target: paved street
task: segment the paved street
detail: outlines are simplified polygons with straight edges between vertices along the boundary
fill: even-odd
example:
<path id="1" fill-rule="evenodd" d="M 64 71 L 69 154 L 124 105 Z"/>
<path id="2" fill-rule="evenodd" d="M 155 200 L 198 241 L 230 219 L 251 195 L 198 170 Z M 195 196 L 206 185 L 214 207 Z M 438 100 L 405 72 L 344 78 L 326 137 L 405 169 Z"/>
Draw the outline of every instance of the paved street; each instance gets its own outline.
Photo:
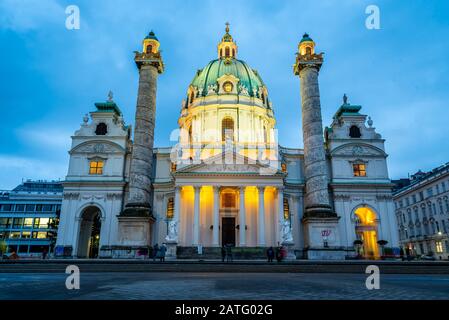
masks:
<path id="1" fill-rule="evenodd" d="M 8 273 L 0 274 L 0 300 L 9 299 L 164 299 L 280 299 L 284 300 L 291 299 L 423 299 L 435 300 L 442 299 L 449 299 L 449 275 L 401 275 L 395 274 L 381 275 L 381 290 L 367 290 L 365 286 L 366 274 L 288 273 L 162 273 L 157 272 L 145 273 L 81 273 L 81 290 L 67 290 L 65 286 L 66 274 L 62 273 L 22 274 Z"/>

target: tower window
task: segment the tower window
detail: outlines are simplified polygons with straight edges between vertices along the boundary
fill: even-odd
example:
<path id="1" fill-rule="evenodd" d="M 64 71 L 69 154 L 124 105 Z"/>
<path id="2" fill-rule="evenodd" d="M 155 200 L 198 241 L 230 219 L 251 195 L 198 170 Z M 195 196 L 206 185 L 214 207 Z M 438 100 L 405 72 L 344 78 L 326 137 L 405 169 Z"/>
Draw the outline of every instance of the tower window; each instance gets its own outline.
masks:
<path id="1" fill-rule="evenodd" d="M 360 128 L 358 126 L 354 125 L 352 127 L 351 125 L 349 132 L 349 136 L 352 138 L 360 138 L 361 136 Z"/>
<path id="2" fill-rule="evenodd" d="M 283 210 L 284 218 L 285 220 L 289 220 L 290 218 L 290 216 L 289 203 L 287 198 L 284 198 L 283 201 Z"/>
<path id="3" fill-rule="evenodd" d="M 150 44 L 148 44 L 146 48 L 146 53 L 152 53 L 152 45 Z"/>
<path id="4" fill-rule="evenodd" d="M 353 164 L 353 173 L 355 177 L 366 177 L 366 165 L 364 164 Z"/>
<path id="5" fill-rule="evenodd" d="M 167 208 L 166 215 L 167 219 L 172 219 L 174 216 L 174 200 L 172 196 L 170 199 L 169 197 L 167 204 Z"/>
<path id="6" fill-rule="evenodd" d="M 225 49 L 225 57 L 229 57 L 230 55 L 230 49 L 231 48 L 227 47 Z"/>
<path id="7" fill-rule="evenodd" d="M 102 175 L 103 173 L 104 162 L 102 161 L 98 161 L 94 160 L 96 161 L 90 161 L 89 174 L 92 175 Z"/>
<path id="8" fill-rule="evenodd" d="M 233 140 L 234 133 L 234 122 L 232 118 L 227 118 L 229 117 L 222 119 L 222 141 L 226 141 L 227 138 Z"/>
<path id="9" fill-rule="evenodd" d="M 95 133 L 97 135 L 106 135 L 107 133 L 107 125 L 104 123 L 102 122 L 98 124 L 96 128 Z"/>
<path id="10" fill-rule="evenodd" d="M 311 47 L 306 47 L 306 53 L 307 55 L 311 55 L 312 53 Z"/>

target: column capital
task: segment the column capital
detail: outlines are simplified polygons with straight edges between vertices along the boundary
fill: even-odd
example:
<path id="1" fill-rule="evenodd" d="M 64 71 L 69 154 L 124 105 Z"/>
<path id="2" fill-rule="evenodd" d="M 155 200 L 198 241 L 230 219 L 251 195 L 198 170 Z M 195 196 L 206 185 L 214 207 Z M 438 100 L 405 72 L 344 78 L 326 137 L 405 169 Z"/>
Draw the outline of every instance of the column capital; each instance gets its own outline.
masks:
<path id="1" fill-rule="evenodd" d="M 302 55 L 298 53 L 296 58 L 296 62 L 294 66 L 294 74 L 299 76 L 301 71 L 307 68 L 311 68 L 315 69 L 319 71 L 323 63 L 323 53 L 318 54 Z"/>

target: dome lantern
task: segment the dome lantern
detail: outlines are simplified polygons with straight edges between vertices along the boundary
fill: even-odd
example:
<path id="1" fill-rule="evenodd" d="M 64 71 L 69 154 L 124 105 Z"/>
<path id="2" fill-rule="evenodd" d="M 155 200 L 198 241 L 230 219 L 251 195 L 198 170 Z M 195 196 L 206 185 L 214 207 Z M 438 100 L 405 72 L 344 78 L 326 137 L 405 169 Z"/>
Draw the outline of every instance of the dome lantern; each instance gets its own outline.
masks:
<path id="1" fill-rule="evenodd" d="M 237 54 L 237 46 L 229 32 L 230 30 L 229 25 L 231 24 L 227 23 L 226 24 L 226 28 L 225 30 L 226 32 L 221 41 L 218 45 L 218 58 L 221 59 L 235 59 Z"/>

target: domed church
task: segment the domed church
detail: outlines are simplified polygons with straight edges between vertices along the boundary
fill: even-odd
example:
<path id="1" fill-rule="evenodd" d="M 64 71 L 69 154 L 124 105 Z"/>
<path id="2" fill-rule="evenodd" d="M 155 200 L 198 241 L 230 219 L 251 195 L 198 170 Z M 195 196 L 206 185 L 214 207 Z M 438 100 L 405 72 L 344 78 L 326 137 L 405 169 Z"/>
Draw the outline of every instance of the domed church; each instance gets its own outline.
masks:
<path id="1" fill-rule="evenodd" d="M 83 118 L 83 122 L 72 138 L 69 168 L 64 183 L 64 193 L 55 254 L 60 257 L 98 258 L 144 258 L 151 255 L 155 244 L 167 246 L 167 258 L 219 259 L 222 246 L 231 247 L 235 259 L 257 259 L 265 257 L 267 248 L 282 246 L 286 249 L 288 259 L 345 259 L 357 257 L 376 259 L 397 253 L 399 247 L 395 217 L 383 138 L 376 131 L 370 118 L 360 112 L 362 106 L 350 104 L 345 94 L 341 106 L 337 108 L 331 124 L 323 129 L 318 75 L 324 61 L 323 54 L 315 52 L 315 43 L 306 33 L 299 43 L 292 75 L 299 78 L 304 149 L 287 148 L 278 144 L 278 134 L 289 134 L 276 127 L 275 106 L 260 74 L 238 57 L 238 48 L 227 23 L 225 33 L 217 47 L 217 57 L 194 75 L 181 106 L 178 120 L 177 143 L 174 147 L 154 147 L 157 78 L 165 70 L 159 41 L 153 31 L 143 40 L 142 51 L 136 51 L 134 59 L 139 73 L 136 113 L 134 128 L 126 124 L 111 92 L 107 101 L 95 103 L 95 109 Z"/>

